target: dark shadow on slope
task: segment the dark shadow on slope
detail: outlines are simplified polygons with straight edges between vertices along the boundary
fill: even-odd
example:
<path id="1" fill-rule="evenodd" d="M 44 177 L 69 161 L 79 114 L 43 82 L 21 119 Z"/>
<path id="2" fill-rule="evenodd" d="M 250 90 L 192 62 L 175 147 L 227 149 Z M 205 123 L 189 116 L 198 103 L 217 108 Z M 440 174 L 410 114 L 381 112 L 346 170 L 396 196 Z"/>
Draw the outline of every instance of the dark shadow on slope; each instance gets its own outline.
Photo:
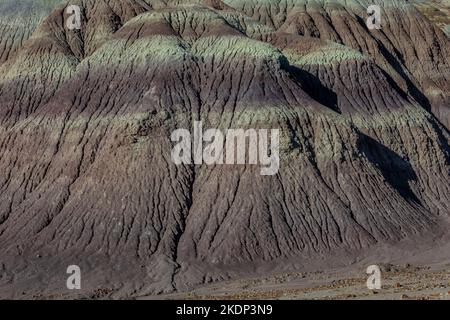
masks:
<path id="1" fill-rule="evenodd" d="M 295 78 L 295 79 L 301 86 L 304 91 L 315 100 L 321 104 L 341 114 L 342 113 L 338 105 L 338 99 L 337 94 L 322 84 L 319 78 L 305 70 L 299 68 L 295 66 L 289 65 L 285 67 Z"/>
<path id="2" fill-rule="evenodd" d="M 408 91 L 415 100 L 429 112 L 432 110 L 430 101 L 422 92 L 411 80 L 406 74 L 401 67 L 401 66 L 395 57 L 386 49 L 384 45 L 379 42 L 382 54 L 393 67 L 406 81 L 407 87 L 408 87 Z"/>
<path id="3" fill-rule="evenodd" d="M 421 203 L 409 186 L 409 181 L 417 181 L 417 175 L 409 162 L 401 157 L 396 153 L 372 138 L 360 132 L 360 138 L 358 144 L 359 149 L 381 172 L 386 181 L 395 189 L 399 192 L 402 197 L 408 200 L 416 203 L 420 205 Z"/>
<path id="4" fill-rule="evenodd" d="M 429 112 L 431 112 L 431 104 L 429 100 L 417 86 L 413 82 L 403 69 L 402 65 L 403 61 L 398 61 L 403 59 L 401 54 L 395 47 L 394 50 L 395 54 L 400 58 L 395 57 L 385 46 L 380 40 L 375 37 L 372 37 L 377 43 L 381 53 L 388 62 L 401 77 L 406 81 L 408 93 L 422 106 Z M 360 17 L 356 17 L 359 24 L 365 28 L 366 28 L 366 22 Z"/>

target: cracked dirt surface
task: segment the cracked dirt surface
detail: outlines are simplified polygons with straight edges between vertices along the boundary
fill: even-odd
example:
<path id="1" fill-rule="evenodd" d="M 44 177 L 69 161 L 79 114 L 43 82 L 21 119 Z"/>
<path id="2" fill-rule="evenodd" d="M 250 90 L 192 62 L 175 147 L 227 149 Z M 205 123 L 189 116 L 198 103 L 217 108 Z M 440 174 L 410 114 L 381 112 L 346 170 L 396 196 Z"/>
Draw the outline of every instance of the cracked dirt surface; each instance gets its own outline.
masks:
<path id="1" fill-rule="evenodd" d="M 84 22 L 81 31 L 67 31 L 64 21 L 65 1 L 25 1 L 20 7 L 13 1 L 1 0 L 0 65 L 0 282 L 0 297 L 139 297 L 188 291 L 208 283 L 285 271 L 298 272 L 309 269 L 320 256 L 330 268 L 354 263 L 357 256 L 392 256 L 397 243 L 415 238 L 404 250 L 422 258 L 439 243 L 447 243 L 450 202 L 449 166 L 450 152 L 450 41 L 440 28 L 432 23 L 412 5 L 402 1 L 380 1 L 385 19 L 382 30 L 368 31 L 364 24 L 367 1 L 248 0 L 202 1 L 75 0 L 70 3 L 81 6 Z M 171 132 L 178 128 L 191 128 L 194 120 L 201 120 L 210 127 L 231 128 L 278 128 L 282 131 L 280 174 L 263 178 L 255 166 L 176 166 L 171 160 Z M 67 265 L 78 264 L 83 271 L 83 288 L 80 293 L 68 293 L 65 287 Z M 26 28 L 13 28 L 29 18 Z M 392 249 L 376 250 L 371 249 L 384 244 Z M 442 260 L 450 258 L 450 252 L 443 250 Z"/>

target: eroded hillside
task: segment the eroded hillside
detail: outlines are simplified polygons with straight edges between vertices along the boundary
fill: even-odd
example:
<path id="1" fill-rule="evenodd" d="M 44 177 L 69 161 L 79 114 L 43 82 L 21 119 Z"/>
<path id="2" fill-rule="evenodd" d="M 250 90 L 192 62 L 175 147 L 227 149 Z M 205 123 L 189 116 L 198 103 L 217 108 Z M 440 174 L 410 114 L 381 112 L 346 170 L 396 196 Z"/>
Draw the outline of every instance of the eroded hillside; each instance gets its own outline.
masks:
<path id="1" fill-rule="evenodd" d="M 432 239 L 445 233 L 450 212 L 449 160 L 450 94 L 450 42 L 447 36 L 412 5 L 401 1 L 381 1 L 383 22 L 381 30 L 368 30 L 365 23 L 368 1 L 248 0 L 200 1 L 74 0 L 69 3 L 82 8 L 83 24 L 81 30 L 70 31 L 65 24 L 65 1 L 26 1 L 20 6 L 14 1 L 2 0 L 0 47 L 0 217 L 0 296 L 69 295 L 65 287 L 66 268 L 70 264 L 81 265 L 85 284 L 80 295 L 90 295 L 100 288 L 116 297 L 122 297 L 185 290 L 204 283 L 280 270 L 301 268 L 317 257 L 338 257 L 343 251 L 349 259 L 375 246 L 419 238 Z M 171 133 L 178 128 L 191 128 L 197 119 L 214 128 L 280 128 L 280 172 L 274 176 L 261 176 L 255 165 L 213 166 L 175 165 L 171 158 Z M 13 28 L 27 18 L 26 27 Z"/>

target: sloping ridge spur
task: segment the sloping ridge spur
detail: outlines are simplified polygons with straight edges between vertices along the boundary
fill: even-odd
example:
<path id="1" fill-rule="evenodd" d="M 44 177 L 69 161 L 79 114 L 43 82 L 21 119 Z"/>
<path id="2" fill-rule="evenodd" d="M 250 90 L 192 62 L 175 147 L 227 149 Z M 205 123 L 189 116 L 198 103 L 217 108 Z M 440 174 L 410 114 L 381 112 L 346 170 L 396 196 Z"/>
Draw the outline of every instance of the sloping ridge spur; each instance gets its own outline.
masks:
<path id="1" fill-rule="evenodd" d="M 250 0 L 198 1 L 126 0 L 70 1 L 81 8 L 84 21 L 81 31 L 68 31 L 64 21 L 66 1 L 34 1 L 18 7 L 12 0 L 0 0 L 1 15 L 9 17 L 0 36 L 0 209 L 0 297 L 66 298 L 70 297 L 121 298 L 188 290 L 210 282 L 293 270 L 344 266 L 363 256 L 389 255 L 389 248 L 408 242 L 410 253 L 442 242 L 447 232 L 450 209 L 449 85 L 450 39 L 407 2 L 379 1 L 389 24 L 381 31 L 368 31 L 363 22 L 367 1 Z M 260 176 L 257 166 L 175 165 L 171 158 L 171 133 L 178 128 L 192 128 L 195 121 L 201 121 L 210 128 L 263 128 L 280 130 L 280 171 L 274 176 Z M 67 265 L 80 265 L 84 286 L 76 292 L 65 287 Z M 32 8 L 39 8 L 27 30 L 12 32 L 11 25 Z M 411 26 L 420 23 L 421 31 Z"/>

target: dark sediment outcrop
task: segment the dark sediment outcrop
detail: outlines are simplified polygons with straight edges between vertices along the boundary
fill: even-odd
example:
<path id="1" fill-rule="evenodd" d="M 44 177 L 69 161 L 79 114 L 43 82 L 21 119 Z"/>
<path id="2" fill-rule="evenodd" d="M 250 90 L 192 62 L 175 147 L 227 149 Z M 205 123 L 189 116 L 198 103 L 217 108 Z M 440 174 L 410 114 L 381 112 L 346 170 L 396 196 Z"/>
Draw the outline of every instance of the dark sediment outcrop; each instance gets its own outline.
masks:
<path id="1" fill-rule="evenodd" d="M 443 32 L 412 6 L 402 2 L 383 4 L 383 29 L 370 32 L 365 25 L 366 2 L 334 1 L 255 0 L 197 1 L 80 0 L 70 2 L 82 8 L 83 24 L 81 31 L 68 31 L 64 22 L 65 1 L 42 1 L 26 30 L 0 35 L 0 183 L 0 296 L 43 296 L 74 295 L 65 288 L 66 269 L 69 264 L 81 265 L 84 285 L 80 295 L 89 295 L 99 288 L 116 297 L 185 290 L 204 283 L 307 265 L 309 260 L 319 257 L 332 257 L 344 252 L 349 259 L 378 245 L 419 238 L 431 239 L 444 233 L 450 210 L 449 158 L 450 41 Z M 279 174 L 261 177 L 256 166 L 176 166 L 171 159 L 171 131 L 180 128 L 192 128 L 194 120 L 201 120 L 211 128 L 277 128 L 281 130 Z M 15 6 L 12 1 L 1 1 L 9 21 L 31 7 Z"/>

